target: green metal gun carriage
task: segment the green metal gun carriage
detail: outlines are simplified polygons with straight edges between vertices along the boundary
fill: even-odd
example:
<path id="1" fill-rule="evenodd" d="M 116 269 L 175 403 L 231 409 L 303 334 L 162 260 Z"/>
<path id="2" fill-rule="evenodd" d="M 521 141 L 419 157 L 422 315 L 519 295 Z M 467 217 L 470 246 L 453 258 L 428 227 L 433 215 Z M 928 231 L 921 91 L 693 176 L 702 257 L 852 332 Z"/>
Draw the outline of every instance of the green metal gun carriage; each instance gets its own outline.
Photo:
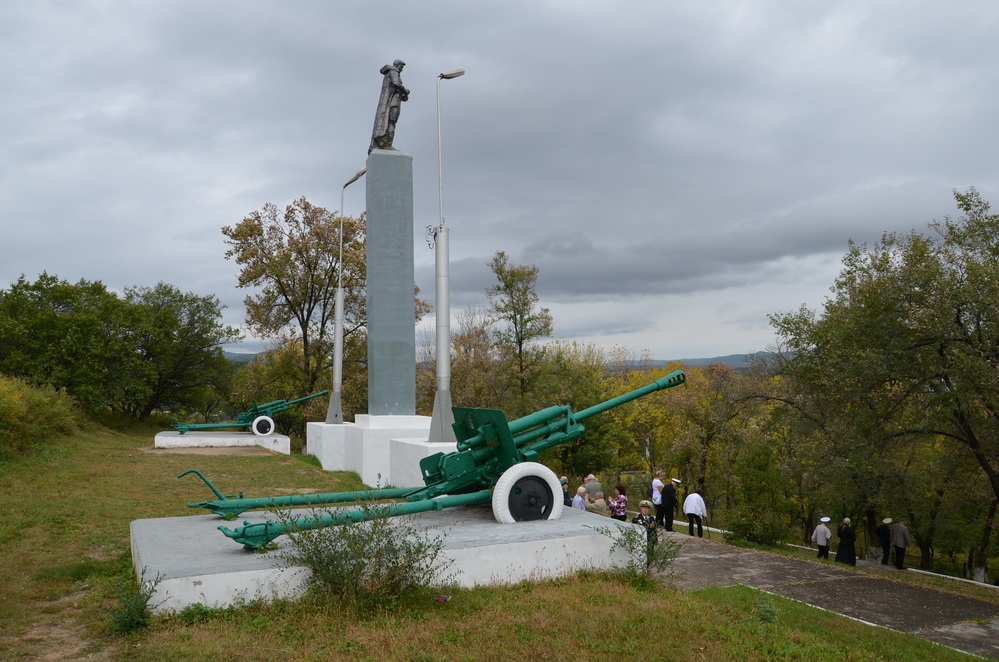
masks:
<path id="1" fill-rule="evenodd" d="M 328 394 L 328 389 L 323 391 L 292 400 L 278 400 L 260 405 L 254 403 L 251 409 L 237 414 L 235 421 L 219 423 L 190 423 L 175 421 L 172 426 L 182 434 L 192 430 L 215 430 L 237 428 L 248 428 L 254 435 L 263 436 L 271 434 L 275 428 L 272 416 L 288 410 L 293 405 Z"/>
<path id="2" fill-rule="evenodd" d="M 677 370 L 645 386 L 598 404 L 574 414 L 569 406 L 553 406 L 509 422 L 501 410 L 453 407 L 457 451 L 429 455 L 419 462 L 425 486 L 419 487 L 376 489 L 366 491 L 253 498 L 224 495 L 196 469 L 179 474 L 198 473 L 219 499 L 188 504 L 189 508 L 204 508 L 229 518 L 254 509 L 275 509 L 336 504 L 379 502 L 373 505 L 342 509 L 327 515 L 253 524 L 246 522 L 239 528 L 218 527 L 223 534 L 250 549 L 261 549 L 280 536 L 289 533 L 379 518 L 406 515 L 463 505 L 491 503 L 494 516 L 501 523 L 560 518 L 564 506 L 560 481 L 551 470 L 539 462 L 539 454 L 545 450 L 577 439 L 586 431 L 580 421 L 654 392 L 683 384 L 686 378 L 683 371 Z"/>

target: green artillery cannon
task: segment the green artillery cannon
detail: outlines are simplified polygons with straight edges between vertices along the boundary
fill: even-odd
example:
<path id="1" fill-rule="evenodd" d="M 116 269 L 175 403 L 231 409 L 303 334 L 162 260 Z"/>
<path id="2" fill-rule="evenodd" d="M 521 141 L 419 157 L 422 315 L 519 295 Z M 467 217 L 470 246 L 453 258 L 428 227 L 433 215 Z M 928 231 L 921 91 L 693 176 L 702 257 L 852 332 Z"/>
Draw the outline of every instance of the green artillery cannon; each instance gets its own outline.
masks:
<path id="1" fill-rule="evenodd" d="M 179 431 L 181 435 L 191 430 L 212 430 L 234 428 L 249 428 L 256 436 L 265 436 L 272 433 L 275 428 L 272 416 L 288 410 L 293 405 L 328 394 L 328 389 L 323 391 L 292 400 L 278 400 L 259 405 L 255 404 L 247 411 L 238 413 L 235 421 L 220 423 L 190 423 L 175 421 L 172 426 Z"/>
<path id="2" fill-rule="evenodd" d="M 220 499 L 188 504 L 192 508 L 205 508 L 230 519 L 247 510 L 377 501 L 382 503 L 340 510 L 328 515 L 300 518 L 282 522 L 268 521 L 236 528 L 218 527 L 223 534 L 250 549 L 261 549 L 283 534 L 386 517 L 412 514 L 462 505 L 491 503 L 494 516 L 501 523 L 560 518 L 563 506 L 561 486 L 556 475 L 539 461 L 539 452 L 578 439 L 585 431 L 580 421 L 654 392 L 683 384 L 686 378 L 683 371 L 677 370 L 643 387 L 598 404 L 574 414 L 569 406 L 553 406 L 509 422 L 501 410 L 453 407 L 458 450 L 426 456 L 419 463 L 425 485 L 421 487 L 375 489 L 367 491 L 254 498 L 230 498 L 223 495 L 199 472 L 192 470 L 183 473 L 197 473 Z M 384 503 L 394 498 L 400 502 Z"/>

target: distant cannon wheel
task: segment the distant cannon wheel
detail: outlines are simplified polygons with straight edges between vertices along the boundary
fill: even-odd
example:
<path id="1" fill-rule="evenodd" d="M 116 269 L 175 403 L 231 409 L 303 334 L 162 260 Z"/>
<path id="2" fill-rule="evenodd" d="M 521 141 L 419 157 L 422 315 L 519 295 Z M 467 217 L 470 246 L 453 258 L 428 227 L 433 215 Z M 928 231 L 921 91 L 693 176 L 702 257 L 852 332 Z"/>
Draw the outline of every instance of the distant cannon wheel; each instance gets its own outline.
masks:
<path id="1" fill-rule="evenodd" d="M 268 416 L 260 416 L 255 418 L 251 427 L 253 433 L 258 436 L 266 436 L 270 434 L 274 431 L 275 427 L 273 420 Z"/>
<path id="2" fill-rule="evenodd" d="M 498 480 L 492 494 L 492 507 L 494 516 L 501 524 L 544 519 L 558 519 L 561 515 L 563 504 L 561 487 L 558 479 L 552 471 L 542 464 L 530 462 L 523 462 L 514 465 L 503 473 Z"/>

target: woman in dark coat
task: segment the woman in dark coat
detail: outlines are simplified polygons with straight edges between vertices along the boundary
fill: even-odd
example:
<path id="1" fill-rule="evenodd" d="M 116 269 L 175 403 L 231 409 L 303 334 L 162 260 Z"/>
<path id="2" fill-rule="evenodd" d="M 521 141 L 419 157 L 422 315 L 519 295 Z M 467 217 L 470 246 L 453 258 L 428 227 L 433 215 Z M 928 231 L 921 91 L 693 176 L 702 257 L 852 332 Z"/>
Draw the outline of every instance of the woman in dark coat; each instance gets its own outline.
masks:
<path id="1" fill-rule="evenodd" d="M 856 537 L 849 518 L 844 518 L 842 523 L 838 529 L 839 543 L 835 557 L 835 561 L 855 566 L 857 560 L 855 547 Z"/>

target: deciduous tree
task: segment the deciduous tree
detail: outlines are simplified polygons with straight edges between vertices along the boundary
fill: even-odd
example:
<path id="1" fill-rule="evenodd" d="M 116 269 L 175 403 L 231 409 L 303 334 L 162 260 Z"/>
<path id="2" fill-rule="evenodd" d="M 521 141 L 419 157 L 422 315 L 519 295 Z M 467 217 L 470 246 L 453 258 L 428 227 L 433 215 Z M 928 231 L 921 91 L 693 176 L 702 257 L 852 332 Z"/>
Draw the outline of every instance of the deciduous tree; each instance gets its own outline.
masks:
<path id="1" fill-rule="evenodd" d="M 496 277 L 497 283 L 487 288 L 486 292 L 490 305 L 489 314 L 494 323 L 493 332 L 497 348 L 512 377 L 514 391 L 519 401 L 515 414 L 522 415 L 531 411 L 527 397 L 534 381 L 540 372 L 544 349 L 537 342 L 551 335 L 553 330 L 553 319 L 548 308 L 538 307 L 539 298 L 536 289 L 539 270 L 537 266 L 520 266 L 512 264 L 504 251 L 498 251 L 489 264 L 491 270 Z"/>
<path id="2" fill-rule="evenodd" d="M 221 323 L 221 306 L 215 296 L 197 296 L 161 282 L 156 286 L 127 288 L 121 298 L 100 283 L 83 280 L 74 285 L 43 272 L 35 283 L 28 282 L 23 276 L 8 290 L 0 292 L 0 371 L 25 378 L 35 384 L 47 383 L 67 390 L 92 416 L 110 410 L 124 413 L 141 420 L 160 409 L 198 408 L 206 398 L 206 390 L 223 388 L 231 369 L 221 350 L 221 345 L 239 339 L 238 331 Z"/>
<path id="3" fill-rule="evenodd" d="M 223 307 L 217 297 L 184 293 L 174 286 L 161 282 L 154 287 L 136 287 L 125 289 L 124 300 L 138 311 L 140 322 L 135 335 L 137 353 L 142 366 L 143 389 L 123 403 L 126 411 L 141 421 L 157 410 L 201 409 L 206 402 L 226 393 L 234 368 L 223 355 L 222 346 L 240 340 L 239 329 L 223 325 L 222 320 Z"/>
<path id="4" fill-rule="evenodd" d="M 20 377 L 35 385 L 46 384 L 66 389 L 88 413 L 94 414 L 120 405 L 127 395 L 144 389 L 146 377 L 135 353 L 135 333 L 140 320 L 135 309 L 126 304 L 100 282 L 83 280 L 73 284 L 43 272 L 34 283 L 22 276 L 8 290 L 0 291 L 0 372 Z"/>
<path id="5" fill-rule="evenodd" d="M 229 248 L 224 255 L 241 266 L 237 286 L 258 289 L 245 298 L 247 325 L 257 336 L 285 341 L 294 337 L 301 345 L 302 351 L 297 391 L 312 392 L 331 352 L 336 288 L 341 266 L 345 296 L 345 337 L 365 325 L 364 280 L 364 243 L 363 220 L 338 216 L 311 203 L 303 197 L 286 206 L 283 213 L 271 203 L 249 214 L 238 225 L 222 227 Z M 341 239 L 343 248 L 343 265 L 339 260 Z"/>
<path id="6" fill-rule="evenodd" d="M 999 315 L 995 302 L 999 299 L 999 216 L 989 213 L 989 204 L 974 189 L 954 195 L 963 216 L 930 224 L 930 233 L 886 234 L 872 247 L 851 244 L 821 318 L 807 310 L 771 317 L 790 354 L 785 369 L 799 391 L 794 404 L 804 413 L 819 398 L 828 404 L 821 416 L 838 422 L 850 444 L 839 449 L 840 455 L 856 467 L 871 450 L 880 452 L 893 444 L 946 440 L 954 452 L 964 453 L 977 462 L 994 496 L 999 498 Z M 977 577 L 983 580 L 985 550 L 992 535 L 993 520 L 986 519 Z"/>

